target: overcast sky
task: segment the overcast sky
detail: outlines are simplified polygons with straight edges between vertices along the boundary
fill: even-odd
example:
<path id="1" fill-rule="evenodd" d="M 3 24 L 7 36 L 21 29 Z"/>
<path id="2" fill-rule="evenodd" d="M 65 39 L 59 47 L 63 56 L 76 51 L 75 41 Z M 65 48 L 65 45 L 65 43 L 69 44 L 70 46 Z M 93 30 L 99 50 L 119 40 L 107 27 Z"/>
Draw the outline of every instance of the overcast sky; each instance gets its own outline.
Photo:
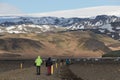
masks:
<path id="1" fill-rule="evenodd" d="M 36 13 L 49 12 L 63 10 L 77 9 L 90 7 L 101 6 L 120 6 L 120 0 L 0 0 L 0 14 L 8 13 L 10 14 L 14 13 L 12 14 L 21 13 Z"/>

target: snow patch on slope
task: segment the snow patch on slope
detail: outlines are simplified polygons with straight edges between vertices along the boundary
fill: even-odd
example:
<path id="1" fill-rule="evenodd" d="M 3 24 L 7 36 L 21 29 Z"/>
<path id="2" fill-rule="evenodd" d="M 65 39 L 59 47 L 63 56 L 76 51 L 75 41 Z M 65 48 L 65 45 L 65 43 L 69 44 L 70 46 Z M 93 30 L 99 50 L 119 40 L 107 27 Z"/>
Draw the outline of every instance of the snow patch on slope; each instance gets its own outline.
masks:
<path id="1" fill-rule="evenodd" d="M 111 28 L 114 28 L 110 25 L 112 24 L 107 24 L 100 27 L 100 28 L 109 30 L 111 32 L 116 32 Z"/>
<path id="2" fill-rule="evenodd" d="M 62 28 L 57 26 L 51 25 L 41 25 L 27 24 L 21 24 L 23 25 L 18 25 L 6 27 L 0 27 L 0 33 L 4 32 L 13 33 L 32 33 L 30 32 L 36 33 L 40 33 L 48 31 L 54 31 L 52 30 Z"/>

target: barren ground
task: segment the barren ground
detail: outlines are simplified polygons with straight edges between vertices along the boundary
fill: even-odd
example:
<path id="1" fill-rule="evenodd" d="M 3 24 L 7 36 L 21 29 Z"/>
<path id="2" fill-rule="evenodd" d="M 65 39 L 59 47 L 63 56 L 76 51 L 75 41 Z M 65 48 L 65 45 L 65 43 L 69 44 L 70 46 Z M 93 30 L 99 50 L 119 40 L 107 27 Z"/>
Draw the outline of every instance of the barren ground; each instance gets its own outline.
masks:
<path id="1" fill-rule="evenodd" d="M 111 62 L 97 62 L 93 63 L 85 62 L 80 63 L 82 62 L 75 63 L 71 65 L 66 67 L 66 66 L 59 67 L 58 69 L 55 68 L 55 64 L 54 66 L 55 70 L 53 75 L 49 76 L 46 75 L 47 71 L 45 65 L 43 64 L 41 68 L 41 75 L 36 75 L 36 69 L 34 65 L 33 66 L 33 61 L 24 61 L 23 65 L 23 69 L 20 69 L 20 65 L 21 61 L 0 61 L 0 80 L 120 80 L 120 63 L 118 62 L 119 63 Z"/>
<path id="2" fill-rule="evenodd" d="M 20 69 L 20 62 L 22 61 L 11 61 L 5 62 L 7 61 L 1 61 L 0 68 L 0 80 L 60 80 L 60 79 L 56 74 L 55 72 L 53 75 L 49 76 L 47 75 L 47 71 L 45 65 L 44 67 L 44 63 L 41 67 L 41 75 L 36 75 L 36 68 L 33 64 L 32 62 L 28 61 L 24 62 L 23 65 L 23 69 Z"/>
<path id="3" fill-rule="evenodd" d="M 84 64 L 82 63 L 83 64 L 78 63 L 70 66 L 70 70 L 76 75 L 79 77 L 80 77 L 84 80 L 120 80 L 120 63 L 95 63 L 97 64 L 87 63 L 89 64 L 85 63 Z"/>

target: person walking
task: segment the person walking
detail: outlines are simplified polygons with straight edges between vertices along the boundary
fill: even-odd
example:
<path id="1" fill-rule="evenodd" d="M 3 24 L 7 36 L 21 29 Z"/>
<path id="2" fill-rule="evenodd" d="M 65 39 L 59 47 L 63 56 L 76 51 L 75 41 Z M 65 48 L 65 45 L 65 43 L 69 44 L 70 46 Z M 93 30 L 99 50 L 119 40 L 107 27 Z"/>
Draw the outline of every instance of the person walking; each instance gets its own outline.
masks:
<path id="1" fill-rule="evenodd" d="M 66 65 L 70 65 L 70 59 L 66 59 Z"/>
<path id="2" fill-rule="evenodd" d="M 51 57 L 49 57 L 46 62 L 47 71 L 47 75 L 51 75 L 51 67 L 53 64 L 52 59 L 51 61 Z"/>
<path id="3" fill-rule="evenodd" d="M 43 61 L 42 60 L 40 56 L 38 56 L 35 61 L 36 69 L 37 75 L 40 75 L 40 67 Z"/>

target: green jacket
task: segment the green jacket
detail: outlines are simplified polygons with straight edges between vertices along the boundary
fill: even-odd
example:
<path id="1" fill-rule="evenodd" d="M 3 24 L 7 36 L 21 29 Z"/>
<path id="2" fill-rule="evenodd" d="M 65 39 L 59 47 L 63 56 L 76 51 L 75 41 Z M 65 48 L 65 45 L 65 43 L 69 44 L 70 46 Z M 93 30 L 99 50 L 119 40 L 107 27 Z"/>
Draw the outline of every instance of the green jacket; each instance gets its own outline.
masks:
<path id="1" fill-rule="evenodd" d="M 36 66 L 41 66 L 42 62 L 42 59 L 40 57 L 39 55 L 35 61 Z"/>

